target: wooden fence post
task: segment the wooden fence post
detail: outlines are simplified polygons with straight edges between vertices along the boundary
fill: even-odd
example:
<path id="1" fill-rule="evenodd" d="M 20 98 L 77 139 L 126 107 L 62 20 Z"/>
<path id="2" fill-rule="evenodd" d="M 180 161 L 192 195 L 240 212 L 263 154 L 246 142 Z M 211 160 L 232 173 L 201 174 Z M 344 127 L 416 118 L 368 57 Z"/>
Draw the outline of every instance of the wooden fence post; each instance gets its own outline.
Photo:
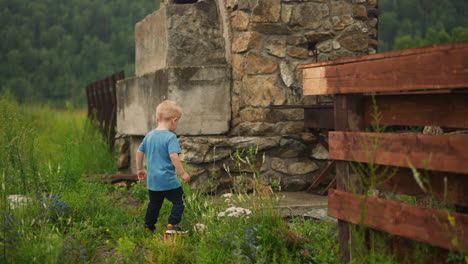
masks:
<path id="1" fill-rule="evenodd" d="M 103 135 L 108 141 L 111 149 L 113 149 L 116 132 L 116 109 L 117 111 L 116 103 L 116 82 L 119 80 L 124 79 L 124 72 L 121 71 L 105 78 L 94 82 L 87 85 L 86 88 L 88 103 L 88 115 L 89 119 L 97 120 L 99 123 L 99 127 Z"/>
<path id="2" fill-rule="evenodd" d="M 377 190 L 407 195 L 434 198 L 457 208 L 468 205 L 467 192 L 468 136 L 458 130 L 468 128 L 468 110 L 466 103 L 468 96 L 468 60 L 468 41 L 382 53 L 300 66 L 303 70 L 303 85 L 304 95 L 335 95 L 335 131 L 329 133 L 329 151 L 331 159 L 336 160 L 337 174 L 337 190 L 329 190 L 328 215 L 338 219 L 340 259 L 343 264 L 351 260 L 360 261 L 361 254 L 369 256 L 369 243 L 374 229 L 391 234 L 387 246 L 394 245 L 392 250 L 400 260 L 412 261 L 411 256 L 412 249 L 407 242 L 403 248 L 392 242 L 404 238 L 422 242 L 435 246 L 427 256 L 426 263 L 441 263 L 447 260 L 448 250 L 468 253 L 468 214 L 430 208 L 365 195 L 365 189 L 359 185 L 365 175 L 354 175 L 350 170 L 350 162 L 372 163 L 380 166 L 380 173 L 386 173 L 388 169 L 399 169 L 391 174 L 391 178 L 373 188 Z M 380 125 L 399 126 L 438 126 L 448 129 L 443 135 L 432 135 L 409 133 L 391 133 L 363 132 L 364 126 L 373 126 L 374 100 L 369 94 L 374 94 L 377 98 L 379 114 L 378 121 Z M 426 180 L 423 186 L 413 172 L 416 168 Z M 354 227 L 358 232 L 361 225 L 373 229 L 356 234 L 363 238 L 355 236 Z M 378 140 L 378 149 L 372 144 Z M 441 251 L 442 255 L 434 254 Z"/>
<path id="3" fill-rule="evenodd" d="M 337 94 L 335 97 L 335 131 L 361 131 L 364 127 L 364 122 L 363 99 L 362 95 L 349 95 Z M 336 161 L 336 169 L 337 189 L 345 191 L 356 191 L 357 187 L 356 180 L 356 176 L 351 172 L 347 161 Z M 348 222 L 338 220 L 338 226 L 340 250 L 340 259 L 342 263 L 348 263 L 351 258 L 350 246 L 351 244 L 351 236 Z"/>

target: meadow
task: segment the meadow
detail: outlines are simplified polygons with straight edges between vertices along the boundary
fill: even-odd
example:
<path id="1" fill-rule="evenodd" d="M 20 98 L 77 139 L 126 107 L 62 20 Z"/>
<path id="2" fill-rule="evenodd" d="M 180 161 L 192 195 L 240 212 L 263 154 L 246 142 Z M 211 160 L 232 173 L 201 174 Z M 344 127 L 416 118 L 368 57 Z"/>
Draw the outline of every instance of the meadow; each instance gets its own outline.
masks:
<path id="1" fill-rule="evenodd" d="M 248 194 L 236 185 L 231 193 L 208 195 L 190 189 L 189 184 L 183 184 L 185 194 L 186 210 L 181 224 L 189 234 L 168 236 L 164 234 L 166 221 L 170 211 L 170 203 L 164 202 L 155 233 L 144 231 L 143 219 L 148 201 L 145 183 L 140 182 L 127 186 L 113 185 L 90 179 L 89 174 L 115 174 L 117 156 L 102 137 L 95 124 L 89 121 L 85 109 L 75 109 L 69 102 L 63 110 L 45 105 L 19 105 L 14 97 L 7 94 L 0 97 L 0 263 L 158 263 L 169 264 L 198 263 L 291 263 L 324 264 L 339 263 L 339 249 L 336 224 L 299 217 L 284 219 L 275 208 L 282 196 L 261 185 Z M 388 246 L 390 237 L 382 232 L 370 232 L 363 225 L 357 225 L 350 231 L 355 242 L 350 249 L 353 255 L 352 264 L 363 263 L 399 264 L 395 254 Z M 405 263 L 425 263 L 437 250 L 431 246 L 413 240 L 410 244 L 411 253 Z M 445 263 L 468 263 L 468 258 L 465 253 L 450 252 L 446 257 Z M 418 204 L 422 202 L 410 196 L 397 196 L 387 193 L 388 199 L 395 199 L 411 204 Z M 239 152 L 248 155 L 249 150 L 233 153 L 234 162 L 240 162 Z M 369 179 L 374 185 L 379 178 L 375 176 Z M 360 175 L 359 170 L 359 166 L 353 169 Z"/>
<path id="2" fill-rule="evenodd" d="M 12 96 L 2 95 L 0 99 L 0 166 L 1 187 L 0 208 L 0 263 L 321 263 L 338 263 L 338 250 L 336 225 L 318 220 L 306 220 L 301 218 L 283 219 L 273 208 L 280 198 L 274 193 L 260 195 L 251 201 L 251 196 L 241 192 L 216 197 L 204 195 L 183 185 L 186 196 L 186 210 L 181 225 L 191 232 L 185 235 L 164 236 L 166 218 L 169 214 L 170 206 L 165 201 L 155 233 L 144 231 L 143 218 L 147 203 L 147 191 L 143 181 L 128 187 L 120 187 L 87 179 L 86 175 L 116 172 L 116 153 L 111 151 L 93 124 L 88 121 L 85 109 L 74 109 L 69 103 L 66 109 L 58 109 L 48 106 L 28 106 L 18 104 Z M 13 195 L 20 197 L 13 201 Z"/>

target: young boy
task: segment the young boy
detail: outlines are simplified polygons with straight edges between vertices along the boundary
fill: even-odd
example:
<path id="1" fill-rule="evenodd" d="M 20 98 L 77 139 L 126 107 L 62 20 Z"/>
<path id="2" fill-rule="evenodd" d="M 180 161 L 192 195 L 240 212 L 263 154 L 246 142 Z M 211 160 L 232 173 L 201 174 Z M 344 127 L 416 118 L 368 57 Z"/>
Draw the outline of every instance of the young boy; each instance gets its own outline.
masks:
<path id="1" fill-rule="evenodd" d="M 143 180 L 148 176 L 149 202 L 145 218 L 146 231 L 154 231 L 161 207 L 165 198 L 169 200 L 173 204 L 166 231 L 167 234 L 186 233 L 178 225 L 181 220 L 184 209 L 183 192 L 181 184 L 176 175 L 176 171 L 184 182 L 189 182 L 190 176 L 185 172 L 178 154 L 182 153 L 176 136 L 173 132 L 176 130 L 179 120 L 182 114 L 182 109 L 174 102 L 167 100 L 157 106 L 156 111 L 156 118 L 157 128 L 149 132 L 143 140 L 136 154 L 136 163 L 138 179 Z M 146 154 L 147 161 L 147 173 L 143 168 L 143 159 Z"/>

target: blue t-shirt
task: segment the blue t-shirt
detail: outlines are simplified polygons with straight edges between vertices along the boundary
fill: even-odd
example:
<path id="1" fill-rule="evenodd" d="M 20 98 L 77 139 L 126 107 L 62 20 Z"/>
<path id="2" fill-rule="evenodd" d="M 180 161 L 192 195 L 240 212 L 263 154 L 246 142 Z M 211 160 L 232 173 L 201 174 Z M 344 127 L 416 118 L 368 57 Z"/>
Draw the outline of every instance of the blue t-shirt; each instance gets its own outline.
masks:
<path id="1" fill-rule="evenodd" d="M 147 134 L 139 147 L 139 150 L 145 153 L 147 161 L 147 181 L 148 189 L 155 191 L 164 191 L 174 189 L 180 187 L 181 184 L 176 175 L 175 168 L 171 160 L 169 155 L 173 153 L 181 154 L 181 149 L 179 143 L 175 134 L 167 130 L 153 130 Z"/>

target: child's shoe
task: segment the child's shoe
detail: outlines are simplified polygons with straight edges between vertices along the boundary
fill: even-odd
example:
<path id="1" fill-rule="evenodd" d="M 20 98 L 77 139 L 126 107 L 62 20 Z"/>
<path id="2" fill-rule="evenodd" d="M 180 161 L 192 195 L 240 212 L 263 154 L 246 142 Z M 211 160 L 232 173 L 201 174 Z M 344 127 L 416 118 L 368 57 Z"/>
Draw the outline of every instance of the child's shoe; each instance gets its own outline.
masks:
<path id="1" fill-rule="evenodd" d="M 146 226 L 144 230 L 147 232 L 149 232 L 153 233 L 155 231 L 155 227 L 151 227 L 153 228 Z"/>
<path id="2" fill-rule="evenodd" d="M 184 234 L 189 232 L 187 231 L 182 230 L 182 228 L 178 225 L 173 225 L 169 224 L 167 225 L 166 234 Z"/>

